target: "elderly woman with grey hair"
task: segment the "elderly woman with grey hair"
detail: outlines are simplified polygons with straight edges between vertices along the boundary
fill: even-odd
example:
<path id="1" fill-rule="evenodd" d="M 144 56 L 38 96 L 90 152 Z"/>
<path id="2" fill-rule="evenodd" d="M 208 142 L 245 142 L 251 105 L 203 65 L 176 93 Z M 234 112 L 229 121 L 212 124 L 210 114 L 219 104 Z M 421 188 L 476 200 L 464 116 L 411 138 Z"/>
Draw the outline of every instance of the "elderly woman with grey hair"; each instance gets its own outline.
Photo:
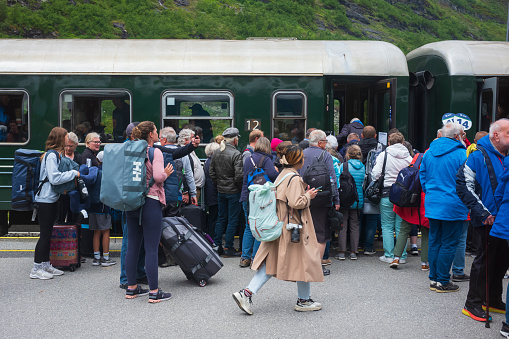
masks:
<path id="1" fill-rule="evenodd" d="M 72 160 L 78 164 L 81 164 L 81 155 L 75 152 L 78 145 L 78 139 L 77 135 L 73 132 L 69 132 L 68 135 L 68 139 L 65 145 L 64 156 L 71 159 Z"/>

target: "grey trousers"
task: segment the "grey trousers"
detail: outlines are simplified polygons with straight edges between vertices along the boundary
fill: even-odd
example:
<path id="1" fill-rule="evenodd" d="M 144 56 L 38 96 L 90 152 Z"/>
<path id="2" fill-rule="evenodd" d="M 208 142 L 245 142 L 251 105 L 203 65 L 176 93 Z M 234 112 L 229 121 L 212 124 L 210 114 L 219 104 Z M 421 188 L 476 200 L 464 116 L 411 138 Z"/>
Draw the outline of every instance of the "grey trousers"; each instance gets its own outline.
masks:
<path id="1" fill-rule="evenodd" d="M 343 229 L 339 233 L 338 239 L 339 241 L 339 252 L 346 253 L 347 234 L 347 230 L 350 229 L 350 253 L 358 253 L 359 235 L 360 226 L 358 210 L 354 209 L 340 209 L 340 211 L 343 215 Z"/>

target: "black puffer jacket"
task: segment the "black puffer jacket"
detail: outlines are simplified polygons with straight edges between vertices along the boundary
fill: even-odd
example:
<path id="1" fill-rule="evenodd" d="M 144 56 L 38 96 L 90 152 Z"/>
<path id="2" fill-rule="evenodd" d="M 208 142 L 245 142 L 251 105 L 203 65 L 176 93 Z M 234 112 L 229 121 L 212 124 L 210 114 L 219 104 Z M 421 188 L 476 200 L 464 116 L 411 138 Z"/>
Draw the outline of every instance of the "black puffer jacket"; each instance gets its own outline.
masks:
<path id="1" fill-rule="evenodd" d="M 232 145 L 227 143 L 226 147 L 223 151 L 219 150 L 215 151 L 212 157 L 209 172 L 213 182 L 216 186 L 219 193 L 228 194 L 233 194 L 241 192 L 243 181 L 243 167 L 242 154 Z"/>

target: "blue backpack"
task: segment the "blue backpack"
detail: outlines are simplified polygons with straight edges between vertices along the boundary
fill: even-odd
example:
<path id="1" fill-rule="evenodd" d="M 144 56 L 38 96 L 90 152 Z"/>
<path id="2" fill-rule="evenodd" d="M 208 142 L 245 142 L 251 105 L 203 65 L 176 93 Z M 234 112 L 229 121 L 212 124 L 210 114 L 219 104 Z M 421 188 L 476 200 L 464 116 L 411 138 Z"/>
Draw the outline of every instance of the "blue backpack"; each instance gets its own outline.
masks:
<path id="1" fill-rule="evenodd" d="M 164 152 L 162 148 L 158 148 L 162 151 L 164 162 L 164 167 L 171 163 L 174 169 L 173 173 L 165 180 L 164 185 L 165 196 L 167 202 L 173 201 L 177 201 L 179 196 L 179 186 L 178 170 L 175 162 L 171 153 Z M 149 150 L 149 160 L 153 163 L 154 153 L 154 149 L 152 146 Z"/>
<path id="2" fill-rule="evenodd" d="M 15 151 L 14 158 L 14 162 L 12 176 L 12 184 L 11 205 L 13 210 L 20 211 L 30 211 L 34 209 L 34 199 L 38 189 L 41 164 L 40 158 L 44 152 L 41 151 L 25 149 L 19 149 Z"/>
<path id="3" fill-rule="evenodd" d="M 409 166 L 402 169 L 399 173 L 395 182 L 391 187 L 389 195 L 389 198 L 392 203 L 400 207 L 420 207 L 421 199 L 421 187 L 419 175 L 419 168 L 423 157 L 423 153 L 417 153 L 414 157 Z"/>
<path id="4" fill-rule="evenodd" d="M 270 179 L 262 168 L 264 160 L 268 157 L 262 156 L 258 164 L 259 165 L 256 165 L 252 158 L 252 156 L 249 157 L 249 158 L 254 167 L 253 171 L 249 172 L 247 178 L 247 187 L 248 187 L 254 184 L 260 185 L 264 185 L 266 182 L 270 182 Z"/>

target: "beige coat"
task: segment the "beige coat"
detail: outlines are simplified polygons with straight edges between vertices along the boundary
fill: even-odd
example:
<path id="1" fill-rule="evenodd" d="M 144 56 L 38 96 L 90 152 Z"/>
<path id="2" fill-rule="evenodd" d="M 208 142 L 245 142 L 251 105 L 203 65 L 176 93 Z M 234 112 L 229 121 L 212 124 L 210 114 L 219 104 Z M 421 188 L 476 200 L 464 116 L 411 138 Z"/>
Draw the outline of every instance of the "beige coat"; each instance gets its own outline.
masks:
<path id="1" fill-rule="evenodd" d="M 288 281 L 323 282 L 324 278 L 321 263 L 321 258 L 315 233 L 312 218 L 309 210 L 310 196 L 305 190 L 307 186 L 294 168 L 287 168 L 281 172 L 275 182 L 276 183 L 288 173 L 293 173 L 297 175 L 293 178 L 288 187 L 288 182 L 292 176 L 287 177 L 277 188 L 277 213 L 279 220 L 284 221 L 281 237 L 271 242 L 262 242 L 253 261 L 252 270 L 258 270 L 262 263 L 266 261 L 266 274 L 273 275 L 278 279 Z M 286 229 L 287 219 L 287 197 L 290 208 L 290 223 L 301 224 L 300 237 L 300 243 L 291 243 L 291 232 Z M 302 223 L 299 217 L 298 209 L 302 210 Z"/>

